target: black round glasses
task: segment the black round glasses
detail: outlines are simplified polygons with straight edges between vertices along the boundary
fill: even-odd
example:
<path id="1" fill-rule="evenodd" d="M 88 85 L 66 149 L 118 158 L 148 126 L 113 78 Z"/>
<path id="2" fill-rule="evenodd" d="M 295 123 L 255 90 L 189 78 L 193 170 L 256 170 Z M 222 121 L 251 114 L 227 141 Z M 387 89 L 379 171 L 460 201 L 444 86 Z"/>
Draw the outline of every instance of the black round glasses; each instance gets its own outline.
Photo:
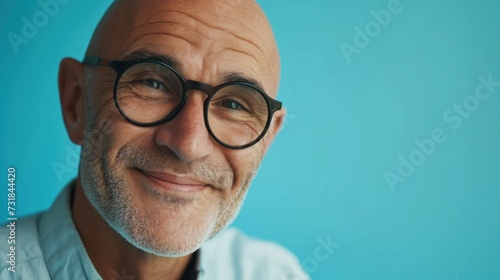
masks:
<path id="1" fill-rule="evenodd" d="M 252 83 L 241 81 L 228 82 L 214 87 L 208 84 L 191 80 L 186 80 L 171 66 L 156 59 L 151 58 L 129 61 L 109 60 L 97 57 L 85 57 L 82 63 L 91 65 L 111 67 L 117 74 L 114 86 L 114 101 L 117 108 L 124 118 L 135 125 L 143 127 L 149 127 L 163 124 L 171 120 L 181 111 L 187 100 L 187 91 L 192 90 L 199 90 L 205 92 L 208 96 L 204 103 L 204 119 L 208 132 L 220 144 L 231 149 L 241 149 L 249 147 L 255 144 L 263 138 L 270 126 L 273 114 L 282 108 L 282 103 L 270 97 L 261 89 Z"/>

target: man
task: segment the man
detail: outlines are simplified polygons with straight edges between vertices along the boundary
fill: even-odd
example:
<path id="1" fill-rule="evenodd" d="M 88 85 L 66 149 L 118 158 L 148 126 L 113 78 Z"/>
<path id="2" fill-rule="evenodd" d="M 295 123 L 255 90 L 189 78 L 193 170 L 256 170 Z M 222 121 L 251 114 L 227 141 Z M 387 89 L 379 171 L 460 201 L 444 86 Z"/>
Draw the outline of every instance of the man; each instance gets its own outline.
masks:
<path id="1" fill-rule="evenodd" d="M 284 112 L 276 98 L 280 71 L 278 51 L 268 20 L 254 1 L 208 1 L 120 0 L 113 3 L 96 29 L 83 62 L 68 58 L 61 60 L 59 76 L 60 99 L 65 125 L 71 140 L 82 147 L 79 175 L 61 194 L 47 212 L 18 221 L 17 227 L 16 272 L 8 270 L 9 263 L 1 262 L 1 279 L 307 279 L 295 257 L 278 245 L 248 238 L 235 229 L 225 229 L 238 213 L 250 183 L 267 149 L 283 122 Z M 7 251 L 7 245 L 1 242 L 2 254 Z"/>

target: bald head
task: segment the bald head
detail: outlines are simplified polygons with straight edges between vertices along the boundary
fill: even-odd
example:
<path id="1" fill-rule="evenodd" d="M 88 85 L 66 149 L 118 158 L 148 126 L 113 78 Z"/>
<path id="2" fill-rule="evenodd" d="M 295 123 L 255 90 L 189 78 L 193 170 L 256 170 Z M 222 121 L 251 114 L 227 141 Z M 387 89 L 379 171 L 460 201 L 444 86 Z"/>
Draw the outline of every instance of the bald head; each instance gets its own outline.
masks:
<path id="1" fill-rule="evenodd" d="M 174 59 L 181 67 L 180 71 L 186 79 L 198 80 L 215 85 L 220 82 L 217 77 L 232 72 L 241 73 L 259 81 L 269 95 L 276 97 L 279 81 L 280 67 L 279 56 L 273 33 L 266 16 L 255 1 L 237 0 L 204 0 L 188 1 L 164 0 L 116 0 L 108 10 L 96 29 L 86 54 L 111 59 L 125 59 L 130 53 L 144 52 L 146 56 L 150 53 L 165 55 Z"/>

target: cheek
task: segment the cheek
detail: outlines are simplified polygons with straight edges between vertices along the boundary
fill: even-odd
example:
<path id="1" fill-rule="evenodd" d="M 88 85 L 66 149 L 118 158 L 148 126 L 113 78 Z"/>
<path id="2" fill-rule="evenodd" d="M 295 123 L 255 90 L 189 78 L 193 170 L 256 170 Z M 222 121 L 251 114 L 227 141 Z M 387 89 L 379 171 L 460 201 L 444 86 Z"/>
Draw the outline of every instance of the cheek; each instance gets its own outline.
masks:
<path id="1" fill-rule="evenodd" d="M 117 155 L 120 149 L 129 143 L 134 142 L 144 142 L 148 139 L 152 139 L 154 135 L 146 133 L 152 129 L 147 129 L 133 125 L 123 117 L 116 106 L 113 95 L 115 82 L 114 77 L 111 73 L 101 73 L 105 78 L 99 81 L 99 86 L 94 88 L 90 85 L 88 94 L 87 103 L 92 105 L 86 107 L 87 134 L 100 134 L 96 137 L 106 141 L 94 141 L 98 148 L 103 150 L 103 156 L 107 156 L 112 165 L 115 163 Z"/>
<path id="2" fill-rule="evenodd" d="M 264 146 L 261 142 L 249 148 L 241 150 L 233 150 L 226 154 L 226 157 L 233 171 L 234 177 L 234 182 L 232 190 L 233 192 L 238 193 L 249 184 L 251 180 L 255 175 L 264 155 Z"/>
<path id="3" fill-rule="evenodd" d="M 107 160 L 110 166 L 115 166 L 118 154 L 121 148 L 131 142 L 137 141 L 137 139 L 148 139 L 143 128 L 137 127 L 127 121 L 119 112 L 116 108 L 111 94 L 111 98 L 107 96 L 100 98 L 101 105 L 91 108 L 87 108 L 87 126 L 84 137 L 88 146 L 93 149 L 92 153 L 98 154 L 101 160 Z"/>

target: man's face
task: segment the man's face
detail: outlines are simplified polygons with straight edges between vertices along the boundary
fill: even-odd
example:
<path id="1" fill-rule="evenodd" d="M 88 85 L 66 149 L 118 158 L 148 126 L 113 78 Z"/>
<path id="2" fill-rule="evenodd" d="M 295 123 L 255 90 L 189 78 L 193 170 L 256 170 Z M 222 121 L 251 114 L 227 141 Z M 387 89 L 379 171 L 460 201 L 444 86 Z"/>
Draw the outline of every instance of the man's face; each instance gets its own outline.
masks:
<path id="1" fill-rule="evenodd" d="M 85 107 L 86 119 L 86 136 L 98 131 L 99 137 L 83 137 L 80 176 L 83 189 L 90 202 L 104 219 L 120 234 L 131 243 L 142 250 L 162 256 L 177 257 L 191 253 L 226 226 L 237 214 L 253 177 L 279 125 L 273 124 L 264 139 L 252 147 L 241 150 L 233 150 L 222 146 L 212 139 L 204 124 L 203 103 L 207 95 L 203 92 L 195 90 L 188 92 L 188 100 L 181 112 L 172 120 L 159 126 L 146 128 L 135 126 L 123 118 L 116 108 L 113 99 L 113 88 L 116 75 L 111 68 L 87 67 L 87 94 Z M 110 35 L 114 42 L 88 55 L 120 60 L 132 60 L 130 53 L 152 53 L 172 57 L 179 65 L 178 71 L 188 80 L 195 80 L 215 85 L 227 82 L 225 78 L 237 73 L 260 82 L 271 96 L 275 95 L 278 77 L 275 67 L 278 60 L 268 36 L 262 36 L 258 33 L 261 26 L 258 12 L 236 15 L 238 10 L 219 9 L 207 1 L 194 2 L 189 4 L 155 1 L 138 1 L 133 8 L 114 7 L 116 15 L 127 16 L 126 21 L 116 23 L 117 29 L 122 35 Z M 110 32 L 108 23 L 101 33 Z M 281 118 L 281 112 L 274 117 Z"/>

